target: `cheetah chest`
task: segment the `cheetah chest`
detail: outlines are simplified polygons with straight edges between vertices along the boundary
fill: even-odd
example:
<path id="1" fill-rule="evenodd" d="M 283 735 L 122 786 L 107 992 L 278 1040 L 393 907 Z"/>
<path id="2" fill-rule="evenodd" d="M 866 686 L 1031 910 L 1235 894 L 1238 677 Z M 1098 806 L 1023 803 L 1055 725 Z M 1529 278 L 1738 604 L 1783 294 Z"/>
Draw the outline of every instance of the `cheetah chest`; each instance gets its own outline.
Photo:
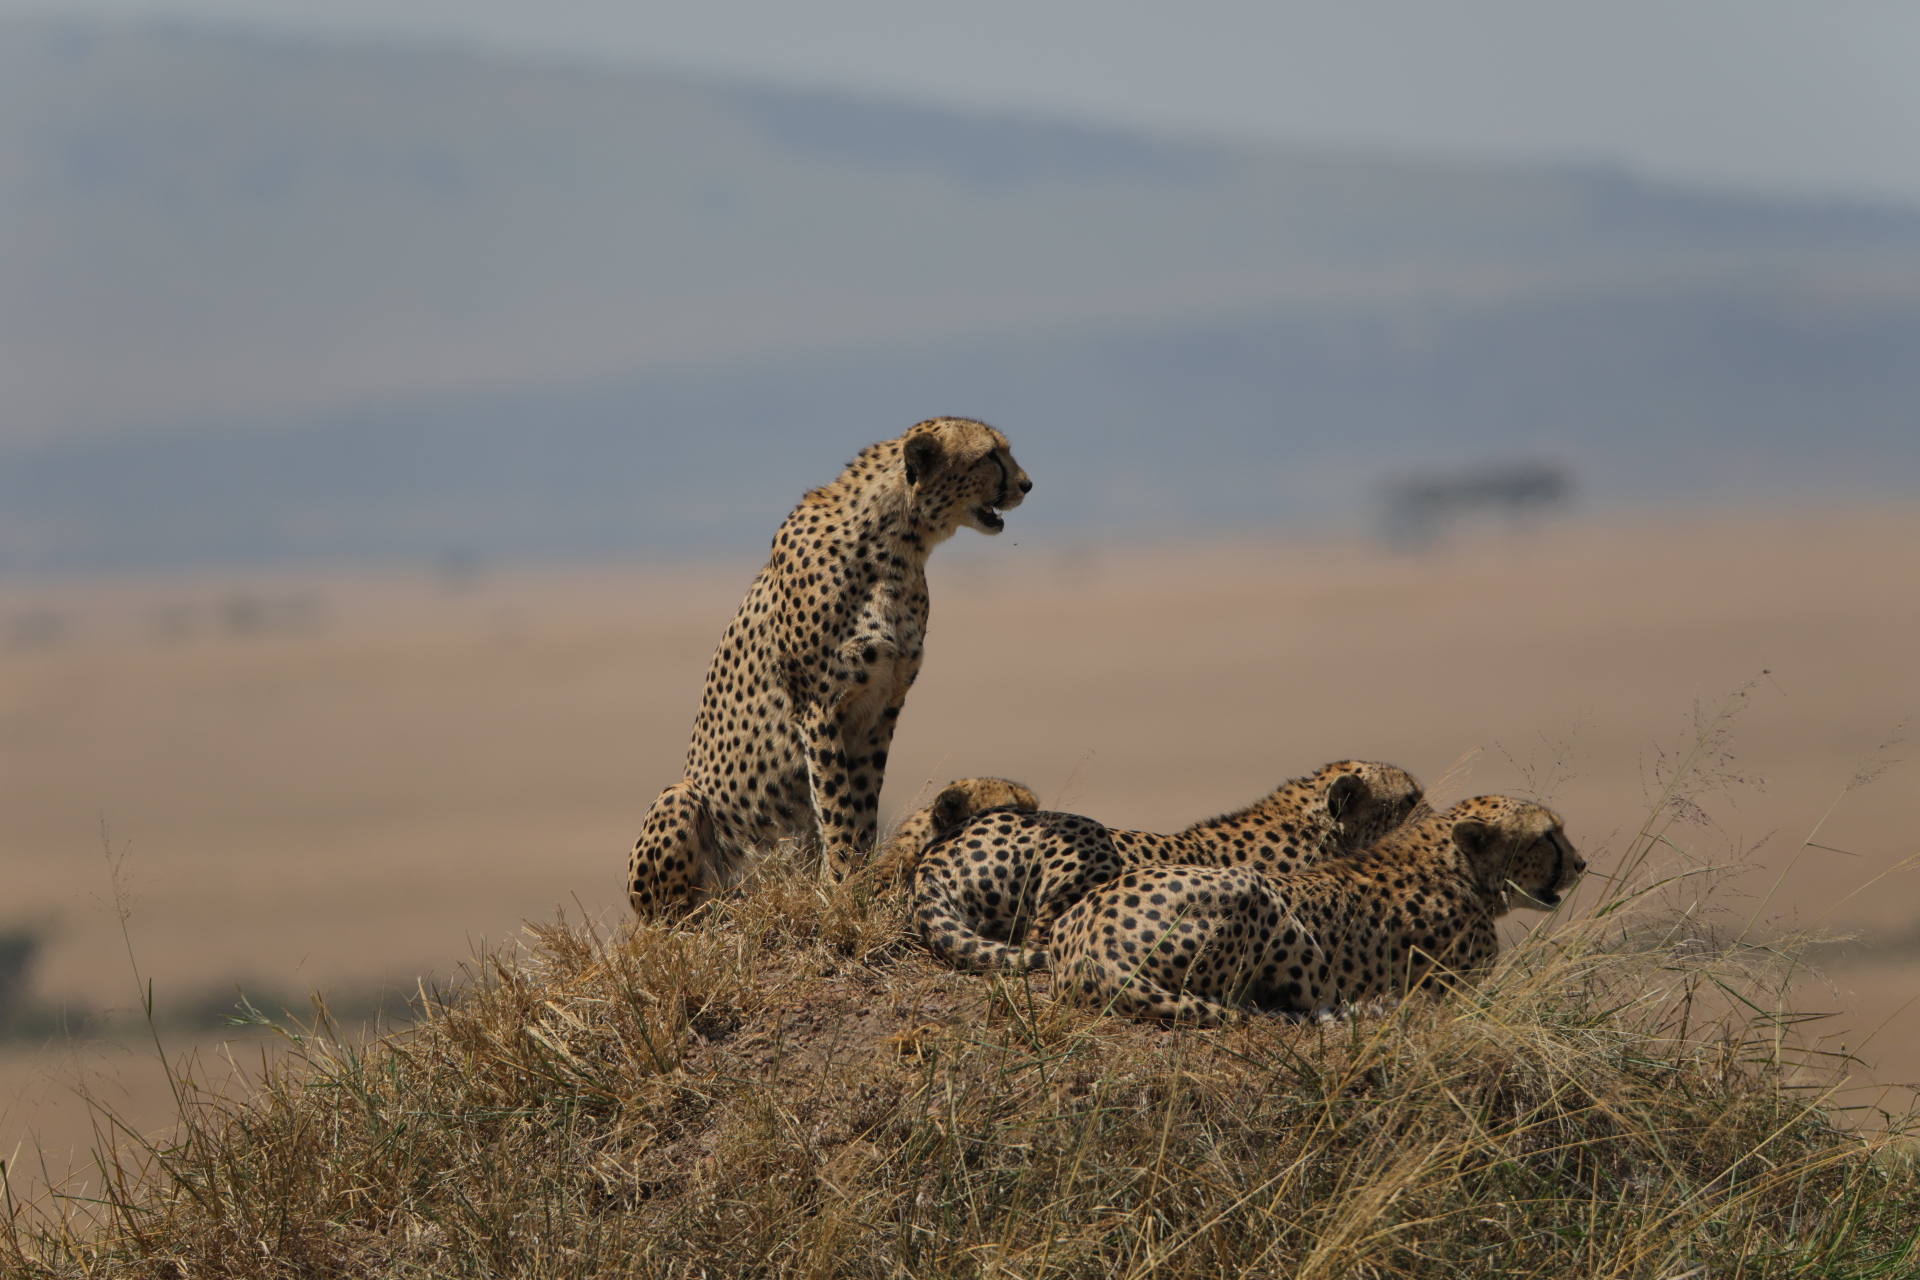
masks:
<path id="1" fill-rule="evenodd" d="M 882 581 L 872 584 L 854 615 L 849 633 L 835 654 L 844 680 L 839 710 L 845 728 L 856 733 L 872 726 L 889 707 L 898 706 L 917 677 L 922 657 L 926 627 L 925 587 L 916 592 L 909 584 Z"/>

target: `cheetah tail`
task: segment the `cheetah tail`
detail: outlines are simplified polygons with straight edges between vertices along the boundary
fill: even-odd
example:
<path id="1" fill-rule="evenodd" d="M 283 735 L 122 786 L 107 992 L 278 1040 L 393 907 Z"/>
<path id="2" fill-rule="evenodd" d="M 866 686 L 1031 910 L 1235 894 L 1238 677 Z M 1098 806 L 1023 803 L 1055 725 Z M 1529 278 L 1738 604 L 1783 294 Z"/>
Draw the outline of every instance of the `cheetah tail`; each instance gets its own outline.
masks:
<path id="1" fill-rule="evenodd" d="M 922 936 L 929 951 L 938 959 L 959 971 L 1013 975 L 1047 971 L 1050 962 L 1047 951 L 996 942 L 973 935 L 931 935 L 923 930 Z"/>
<path id="2" fill-rule="evenodd" d="M 936 959 L 952 968 L 965 972 L 1024 973 L 1044 970 L 1049 962 L 1046 951 L 993 941 L 977 933 L 964 913 L 956 909 L 945 894 L 937 890 L 919 893 L 915 906 L 915 926 L 925 947 Z"/>

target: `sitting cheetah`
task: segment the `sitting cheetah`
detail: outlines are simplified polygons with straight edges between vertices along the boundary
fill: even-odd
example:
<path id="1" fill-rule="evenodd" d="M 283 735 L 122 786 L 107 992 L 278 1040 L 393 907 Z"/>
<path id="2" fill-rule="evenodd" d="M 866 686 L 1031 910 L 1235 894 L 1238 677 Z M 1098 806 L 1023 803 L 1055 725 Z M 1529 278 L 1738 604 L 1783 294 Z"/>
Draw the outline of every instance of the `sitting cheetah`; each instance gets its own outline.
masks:
<path id="1" fill-rule="evenodd" d="M 1128 872 L 1064 913 L 1051 948 L 1060 993 L 1095 1006 L 1144 1017 L 1187 1018 L 1215 1026 L 1242 1016 L 1239 1004 L 1298 1015 L 1326 1014 L 1345 1003 L 1417 988 L 1434 990 L 1490 964 L 1498 951 L 1494 921 L 1517 905 L 1545 909 L 1556 906 L 1587 866 L 1566 839 L 1560 818 L 1542 805 L 1487 795 L 1410 823 L 1367 850 L 1285 878 L 1269 878 L 1244 868 L 1158 866 Z"/>
<path id="2" fill-rule="evenodd" d="M 1390 764 L 1340 760 L 1285 784 L 1254 805 L 1169 835 L 1110 830 L 1092 819 L 1073 814 L 996 812 L 975 818 L 927 849 L 916 871 L 913 893 L 914 922 L 933 955 L 958 969 L 1022 971 L 1047 967 L 1045 953 L 1015 945 L 1028 934 L 1041 938 L 1062 911 L 1127 868 L 1153 864 L 1240 865 L 1283 876 L 1332 854 L 1364 847 L 1404 822 L 1420 802 L 1422 790 L 1410 775 Z"/>
<path id="3" fill-rule="evenodd" d="M 981 777 L 954 780 L 938 793 L 931 804 L 908 815 L 882 847 L 875 861 L 873 881 L 876 887 L 890 887 L 910 877 L 924 849 L 946 833 L 983 812 L 1004 808 L 1029 811 L 1038 809 L 1038 798 L 1024 785 L 1000 778 Z"/>
<path id="4" fill-rule="evenodd" d="M 925 566 L 930 551 L 964 524 L 990 536 L 1005 527 L 1000 511 L 1019 505 L 1032 486 L 1000 432 L 975 420 L 939 417 L 862 451 L 833 483 L 808 493 L 779 529 L 767 564 L 756 577 L 708 668 L 683 780 L 665 789 L 652 805 L 629 860 L 630 903 L 639 914 L 686 909 L 728 885 L 751 858 L 786 836 L 817 843 L 829 872 L 843 874 L 872 853 L 884 767 L 900 709 L 921 665 L 929 608 Z"/>

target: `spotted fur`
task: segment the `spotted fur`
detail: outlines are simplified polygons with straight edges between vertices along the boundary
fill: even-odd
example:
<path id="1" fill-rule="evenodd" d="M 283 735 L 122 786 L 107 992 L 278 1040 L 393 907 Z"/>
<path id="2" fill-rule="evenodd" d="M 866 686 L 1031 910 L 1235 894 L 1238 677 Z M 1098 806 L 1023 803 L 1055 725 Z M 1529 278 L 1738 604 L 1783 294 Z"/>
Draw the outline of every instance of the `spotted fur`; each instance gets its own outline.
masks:
<path id="1" fill-rule="evenodd" d="M 985 811 L 1004 808 L 1027 811 L 1038 810 L 1036 794 L 1022 784 L 995 777 L 977 777 L 953 781 L 938 793 L 931 804 L 908 815 L 883 844 L 874 864 L 875 887 L 890 887 L 910 878 L 926 846 Z"/>
<path id="2" fill-rule="evenodd" d="M 756 577 L 708 668 L 683 780 L 661 792 L 647 815 L 629 862 L 630 903 L 641 915 L 685 909 L 728 885 L 752 858 L 787 837 L 818 846 L 830 873 L 842 875 L 871 856 L 885 763 L 901 708 L 920 667 L 929 611 L 925 564 L 932 549 L 964 525 L 991 535 L 1005 527 L 1000 512 L 1018 505 L 1032 486 L 1000 432 L 973 420 L 939 417 L 862 451 L 833 483 L 808 493 L 777 532 L 767 564 Z"/>
<path id="3" fill-rule="evenodd" d="M 1364 847 L 1399 825 L 1413 812 L 1422 795 L 1418 782 L 1394 765 L 1341 760 L 1285 784 L 1254 805 L 1171 834 L 1111 830 L 1087 817 L 1055 812 L 987 814 L 970 821 L 927 850 L 915 874 L 913 907 L 916 928 L 932 954 L 958 969 L 1020 971 L 1047 967 L 1046 953 L 1021 945 L 1029 936 L 1042 939 L 1061 912 L 1128 868 L 1167 863 L 1248 867 L 1276 875 L 1287 875 L 1328 855 Z"/>
<path id="4" fill-rule="evenodd" d="M 1246 868 L 1161 866 L 1131 870 L 1071 908 L 1059 921 L 1052 949 L 1058 993 L 1094 1007 L 1144 1017 L 1222 1025 L 1252 1007 L 1301 1016 L 1330 1013 L 1347 1003 L 1419 989 L 1439 990 L 1488 966 L 1498 953 L 1495 920 L 1516 906 L 1555 907 L 1585 869 L 1555 813 L 1537 804 L 1487 795 L 1409 823 L 1368 849 L 1289 877 L 1268 877 Z"/>

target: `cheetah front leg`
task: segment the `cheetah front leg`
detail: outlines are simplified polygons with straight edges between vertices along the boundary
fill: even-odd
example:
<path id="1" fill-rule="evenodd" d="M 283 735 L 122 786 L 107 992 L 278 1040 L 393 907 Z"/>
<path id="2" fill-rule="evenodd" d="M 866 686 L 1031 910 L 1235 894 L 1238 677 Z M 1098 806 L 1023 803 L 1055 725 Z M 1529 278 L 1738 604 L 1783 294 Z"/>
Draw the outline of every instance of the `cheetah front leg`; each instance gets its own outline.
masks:
<path id="1" fill-rule="evenodd" d="M 849 785 L 854 802 L 858 807 L 858 829 L 849 835 L 850 847 L 860 860 L 856 863 L 834 869 L 834 874 L 841 877 L 872 860 L 877 840 L 879 802 L 884 783 L 885 770 L 904 701 L 903 697 L 889 701 L 863 738 L 849 773 Z"/>
<path id="2" fill-rule="evenodd" d="M 871 859 L 876 841 L 879 800 L 888 754 L 908 688 L 917 674 L 918 662 L 901 655 L 888 643 L 872 636 L 851 641 L 837 652 L 827 686 L 828 698 L 810 707 L 803 723 L 809 779 L 825 870 L 835 878 L 842 878 Z"/>
<path id="3" fill-rule="evenodd" d="M 842 878 L 870 859 L 876 839 L 879 790 L 898 709 L 889 706 L 874 728 L 863 734 L 848 734 L 844 715 L 823 707 L 808 716 L 805 732 L 809 783 L 825 868 L 835 878 Z"/>

